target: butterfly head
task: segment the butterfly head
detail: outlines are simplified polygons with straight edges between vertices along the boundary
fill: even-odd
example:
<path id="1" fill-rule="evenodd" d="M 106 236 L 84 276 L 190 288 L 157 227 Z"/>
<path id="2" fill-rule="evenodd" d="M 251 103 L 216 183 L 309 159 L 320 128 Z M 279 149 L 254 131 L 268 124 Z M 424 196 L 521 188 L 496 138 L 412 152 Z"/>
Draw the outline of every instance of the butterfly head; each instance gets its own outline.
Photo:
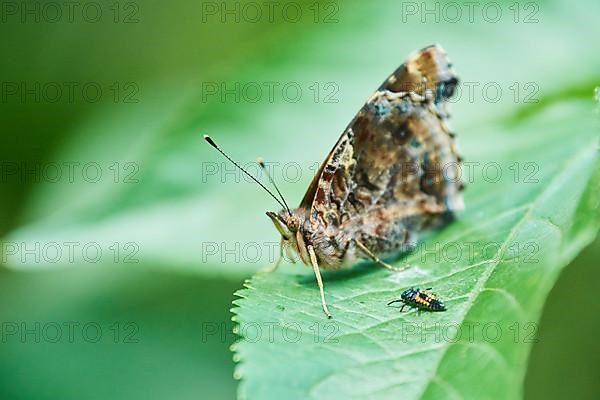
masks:
<path id="1" fill-rule="evenodd" d="M 294 255 L 297 254 L 305 264 L 309 265 L 310 261 L 306 241 L 304 237 L 306 233 L 302 227 L 303 220 L 301 214 L 298 213 L 298 209 L 293 211 L 288 211 L 286 208 L 278 213 L 272 212 L 267 212 L 266 214 L 271 220 L 278 232 L 281 234 L 282 240 L 281 239 L 282 250 L 286 252 L 288 260 L 294 263 L 296 258 Z"/>
<path id="2" fill-rule="evenodd" d="M 287 210 L 283 210 L 278 213 L 268 211 L 266 214 L 271 220 L 277 230 L 281 234 L 283 241 L 288 241 L 294 238 L 299 229 L 300 222 L 298 216 L 293 213 L 289 213 Z"/>

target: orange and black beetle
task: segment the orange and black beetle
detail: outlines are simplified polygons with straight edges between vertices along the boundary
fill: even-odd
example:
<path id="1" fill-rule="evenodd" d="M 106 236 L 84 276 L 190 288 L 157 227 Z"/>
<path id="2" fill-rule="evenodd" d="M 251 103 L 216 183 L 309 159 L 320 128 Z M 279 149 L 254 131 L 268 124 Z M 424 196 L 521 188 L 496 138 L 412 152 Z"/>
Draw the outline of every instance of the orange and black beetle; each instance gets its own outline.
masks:
<path id="1" fill-rule="evenodd" d="M 431 288 L 422 289 L 418 288 L 411 288 L 401 292 L 401 298 L 388 303 L 388 305 L 398 302 L 404 303 L 400 309 L 401 313 L 405 306 L 414 307 L 424 310 L 433 311 L 445 311 L 446 308 L 443 302 L 434 294 L 427 291 L 433 289 Z"/>

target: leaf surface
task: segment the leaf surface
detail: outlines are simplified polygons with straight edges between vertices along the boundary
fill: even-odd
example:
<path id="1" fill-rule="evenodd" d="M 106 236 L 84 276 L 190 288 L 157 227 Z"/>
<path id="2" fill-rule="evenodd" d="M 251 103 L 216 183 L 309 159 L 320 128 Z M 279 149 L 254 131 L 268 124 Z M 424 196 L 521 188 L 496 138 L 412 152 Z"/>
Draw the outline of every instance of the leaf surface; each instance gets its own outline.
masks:
<path id="1" fill-rule="evenodd" d="M 450 226 L 426 236 L 415 251 L 396 263 L 409 262 L 413 267 L 405 272 L 392 273 L 370 263 L 346 271 L 324 274 L 326 297 L 334 319 L 327 322 L 321 310 L 317 287 L 310 269 L 301 270 L 288 267 L 277 273 L 255 275 L 239 293 L 234 310 L 242 339 L 236 346 L 241 398 L 365 398 L 435 399 L 440 398 L 514 399 L 520 396 L 529 348 L 535 339 L 537 323 L 545 297 L 565 265 L 595 236 L 599 226 L 600 172 L 598 161 L 598 130 L 591 101 L 563 101 L 544 108 L 515 126 L 500 123 L 479 132 L 489 145 L 477 145 L 478 152 L 464 152 L 468 161 L 479 165 L 466 191 L 466 210 Z M 445 301 L 448 311 L 440 313 L 400 312 L 385 305 L 408 287 L 431 287 Z"/>

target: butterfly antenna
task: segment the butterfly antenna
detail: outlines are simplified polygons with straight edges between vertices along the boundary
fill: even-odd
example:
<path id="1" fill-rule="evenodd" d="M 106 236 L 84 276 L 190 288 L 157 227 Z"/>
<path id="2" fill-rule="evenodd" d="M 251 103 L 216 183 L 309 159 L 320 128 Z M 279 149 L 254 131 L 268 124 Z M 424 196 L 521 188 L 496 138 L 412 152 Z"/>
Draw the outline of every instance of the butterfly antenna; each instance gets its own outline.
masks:
<path id="1" fill-rule="evenodd" d="M 270 175 L 262 158 L 257 158 L 257 162 L 259 165 L 263 170 L 267 176 L 269 180 L 277 192 L 279 194 L 280 198 L 284 204 L 287 211 L 288 211 L 289 215 L 293 215 L 292 214 L 289 207 L 286 202 L 284 197 L 278 188 L 274 180 L 271 175 Z"/>
<path id="2" fill-rule="evenodd" d="M 243 168 L 236 162 L 232 159 L 215 143 L 211 137 L 205 134 L 203 137 L 206 141 L 227 159 L 254 181 L 275 199 L 278 203 L 281 206 L 289 211 L 289 209 L 285 203 L 283 203 L 267 188 L 252 175 Z"/>

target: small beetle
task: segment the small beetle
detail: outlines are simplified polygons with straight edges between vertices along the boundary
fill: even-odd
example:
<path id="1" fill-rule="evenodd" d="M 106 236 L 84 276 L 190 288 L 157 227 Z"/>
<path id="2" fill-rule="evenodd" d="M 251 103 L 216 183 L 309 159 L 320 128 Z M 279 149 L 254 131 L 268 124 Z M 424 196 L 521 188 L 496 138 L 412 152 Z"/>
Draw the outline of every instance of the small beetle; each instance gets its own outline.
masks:
<path id="1" fill-rule="evenodd" d="M 387 303 L 388 306 L 397 302 L 402 302 L 403 304 L 399 311 L 402 312 L 405 306 L 414 307 L 420 310 L 437 311 L 445 311 L 446 309 L 444 303 L 438 298 L 436 294 L 428 292 L 431 288 L 422 289 L 418 288 L 411 288 L 401 292 L 401 298 Z"/>

